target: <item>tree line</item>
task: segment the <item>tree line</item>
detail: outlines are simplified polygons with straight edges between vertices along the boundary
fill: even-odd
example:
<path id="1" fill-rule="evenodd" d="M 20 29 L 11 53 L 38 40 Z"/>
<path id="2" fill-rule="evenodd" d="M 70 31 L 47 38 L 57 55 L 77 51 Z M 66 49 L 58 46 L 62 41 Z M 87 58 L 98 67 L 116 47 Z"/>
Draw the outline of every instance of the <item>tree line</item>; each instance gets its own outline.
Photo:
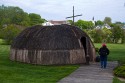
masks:
<path id="1" fill-rule="evenodd" d="M 34 25 L 43 23 L 45 20 L 46 19 L 40 18 L 42 17 L 38 14 L 32 13 L 27 14 L 29 13 L 22 11 L 24 10 L 18 7 L 10 6 L 6 6 L 2 5 L 1 7 L 0 5 L 0 25 L 2 26 L 11 24 L 15 24 L 25 26 L 33 26 Z"/>
<path id="2" fill-rule="evenodd" d="M 2 5 L 1 7 L 0 5 L 0 38 L 4 39 L 8 44 L 12 43 L 12 41 L 24 28 L 35 25 L 41 24 L 46 20 L 42 18 L 41 17 L 39 14 L 34 13 L 31 13 L 27 14 L 29 13 L 22 11 L 24 10 L 18 7 L 10 6 L 6 6 Z"/>
<path id="3" fill-rule="evenodd" d="M 22 9 L 18 7 L 10 6 L 6 6 L 2 5 L 1 7 L 0 5 L 0 39 L 4 39 L 7 44 L 11 44 L 13 39 L 24 29 L 27 27 L 41 24 L 45 22 L 46 20 L 43 18 L 38 14 L 33 13 L 29 13 L 29 14 Z M 75 22 L 75 26 L 77 26 L 81 29 L 85 31 L 89 35 L 93 42 L 98 43 L 106 42 L 109 43 L 125 43 L 125 30 L 121 27 L 125 26 L 125 24 L 120 22 L 112 23 L 112 19 L 109 17 L 105 17 L 103 21 L 100 20 L 96 21 L 92 22 L 94 21 L 77 20 L 79 21 Z M 112 28 L 110 29 L 108 29 L 102 25 L 107 24 Z M 103 26 L 103 28 L 97 29 L 94 27 L 98 27 L 96 26 Z M 69 21 L 72 25 L 72 20 L 70 20 Z"/>
<path id="4" fill-rule="evenodd" d="M 123 28 L 125 25 L 124 23 L 118 22 L 112 23 L 112 19 L 109 17 L 105 17 L 103 21 L 100 20 L 96 21 L 92 21 L 78 20 L 79 21 L 75 22 L 75 26 L 77 26 L 87 33 L 88 33 L 88 34 L 94 43 L 100 43 L 104 42 L 109 43 L 125 43 L 125 28 Z M 107 25 L 111 28 L 109 29 L 103 25 Z M 69 21 L 72 25 L 72 21 L 70 20 Z M 96 28 L 97 26 L 101 28 Z"/>

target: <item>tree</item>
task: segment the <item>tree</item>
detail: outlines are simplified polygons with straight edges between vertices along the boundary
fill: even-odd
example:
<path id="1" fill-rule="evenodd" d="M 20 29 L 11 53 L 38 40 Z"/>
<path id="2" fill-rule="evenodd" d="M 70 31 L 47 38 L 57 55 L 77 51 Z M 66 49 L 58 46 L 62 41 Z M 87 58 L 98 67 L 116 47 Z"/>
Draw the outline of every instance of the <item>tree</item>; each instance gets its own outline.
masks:
<path id="1" fill-rule="evenodd" d="M 96 29 L 91 29 L 93 30 L 89 30 L 85 32 L 88 34 L 92 41 L 93 40 L 94 42 L 94 38 L 96 33 Z"/>
<path id="2" fill-rule="evenodd" d="M 112 34 L 111 30 L 106 28 L 105 26 L 102 30 L 103 33 L 102 36 L 104 42 L 111 43 L 111 38 Z"/>
<path id="3" fill-rule="evenodd" d="M 121 43 L 125 43 L 125 30 L 123 28 L 122 31 L 122 35 L 121 40 L 122 38 Z"/>
<path id="4" fill-rule="evenodd" d="M 88 31 L 88 33 L 93 41 L 95 42 L 93 43 L 101 43 L 103 40 L 103 33 L 101 29 L 94 29 L 90 31 Z"/>
<path id="5" fill-rule="evenodd" d="M 0 37 L 1 35 L 1 38 L 5 40 L 7 44 L 11 44 L 14 39 L 21 31 L 22 30 L 18 28 L 13 25 L 9 25 L 5 28 L 1 29 L 0 33 L 1 31 Z"/>
<path id="6" fill-rule="evenodd" d="M 30 21 L 30 25 L 34 25 L 41 24 L 46 20 L 42 19 L 40 15 L 34 13 L 30 13 L 29 15 Z"/>
<path id="7" fill-rule="evenodd" d="M 111 18 L 109 17 L 105 17 L 104 22 L 106 24 L 110 25 L 112 22 Z"/>
<path id="8" fill-rule="evenodd" d="M 113 23 L 118 26 L 123 27 L 124 25 L 124 23 L 118 22 Z"/>
<path id="9" fill-rule="evenodd" d="M 30 20 L 29 19 L 28 14 L 24 12 L 21 8 L 17 7 L 9 6 L 8 7 L 3 5 L 1 6 L 0 7 L 0 17 L 1 19 L 0 24 L 3 25 L 15 24 L 19 25 L 28 26 Z"/>
<path id="10" fill-rule="evenodd" d="M 121 39 L 120 37 L 121 43 L 125 43 L 125 30 L 121 27 L 124 27 L 124 23 L 120 22 L 114 22 L 116 23 L 112 24 L 113 28 L 115 26 L 119 26 L 121 29 Z"/>
<path id="11" fill-rule="evenodd" d="M 95 43 L 100 43 L 104 40 L 103 39 L 102 37 L 103 33 L 101 29 L 97 29 L 96 31 L 95 29 L 95 34 L 93 34 L 93 38 Z"/>
<path id="12" fill-rule="evenodd" d="M 122 28 L 119 26 L 115 24 L 114 23 L 112 30 L 111 28 L 112 34 L 113 43 L 118 43 L 118 41 L 121 37 L 122 39 Z"/>
<path id="13" fill-rule="evenodd" d="M 95 26 L 101 25 L 101 27 L 104 23 L 105 22 L 99 20 L 95 22 Z"/>
<path id="14" fill-rule="evenodd" d="M 92 22 L 93 21 L 89 21 L 79 20 L 76 22 L 75 21 L 75 25 L 81 28 L 82 29 L 93 29 L 94 25 Z"/>
<path id="15" fill-rule="evenodd" d="M 68 20 L 68 21 L 72 26 L 73 21 L 72 20 Z"/>
<path id="16" fill-rule="evenodd" d="M 18 7 L 10 7 L 10 11 L 14 13 L 13 15 L 9 15 L 13 17 L 11 17 L 12 23 L 13 24 L 21 25 L 23 21 L 27 21 L 29 24 L 29 18 L 27 18 L 28 16 L 28 14 L 23 11 L 23 10 Z"/>
<path id="17" fill-rule="evenodd" d="M 17 24 L 15 25 L 29 26 L 40 24 L 44 22 L 45 20 L 46 19 L 42 19 L 40 15 L 38 14 L 33 13 L 29 14 L 23 11 L 24 10 L 18 7 L 10 6 L 6 6 L 2 5 L 1 7 L 0 5 L 0 27 L 5 26 L 3 25 Z"/>

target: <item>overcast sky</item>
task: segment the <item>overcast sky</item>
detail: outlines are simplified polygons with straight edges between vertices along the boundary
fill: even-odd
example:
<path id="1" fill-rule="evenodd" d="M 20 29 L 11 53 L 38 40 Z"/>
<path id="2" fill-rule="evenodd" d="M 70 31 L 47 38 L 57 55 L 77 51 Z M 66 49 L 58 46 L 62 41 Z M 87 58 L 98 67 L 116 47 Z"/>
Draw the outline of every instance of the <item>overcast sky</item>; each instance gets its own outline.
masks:
<path id="1" fill-rule="evenodd" d="M 65 18 L 68 16 L 72 16 L 72 8 L 74 4 L 75 10 L 75 15 L 79 14 L 83 14 L 81 15 L 83 16 L 75 18 L 75 21 L 79 19 L 86 20 L 92 20 L 92 19 L 94 15 L 95 20 L 104 20 L 105 17 L 111 17 L 113 22 L 119 21 L 124 22 L 125 22 L 125 0 L 0 0 L 0 5 L 11 6 L 17 6 L 21 8 L 26 12 L 31 13 L 35 13 L 40 14 L 42 18 L 44 18 L 48 20 L 66 20 Z"/>

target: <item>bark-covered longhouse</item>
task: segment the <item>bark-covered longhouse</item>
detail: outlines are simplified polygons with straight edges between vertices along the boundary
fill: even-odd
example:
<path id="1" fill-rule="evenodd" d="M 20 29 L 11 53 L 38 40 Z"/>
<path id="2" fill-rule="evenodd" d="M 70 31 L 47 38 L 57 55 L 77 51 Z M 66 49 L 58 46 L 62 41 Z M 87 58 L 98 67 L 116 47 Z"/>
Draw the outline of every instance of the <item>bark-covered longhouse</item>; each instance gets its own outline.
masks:
<path id="1" fill-rule="evenodd" d="M 18 35 L 15 39 L 11 46 L 11 50 L 10 59 L 13 61 L 17 61 L 26 63 L 37 64 L 46 65 L 59 64 L 57 65 L 64 64 L 75 64 L 86 63 L 86 58 L 87 54 L 90 58 L 90 61 L 94 61 L 95 55 L 95 49 L 92 42 L 88 36 L 87 34 L 77 27 L 69 25 L 62 25 L 48 26 L 44 26 L 39 25 L 28 28 L 27 28 Z"/>

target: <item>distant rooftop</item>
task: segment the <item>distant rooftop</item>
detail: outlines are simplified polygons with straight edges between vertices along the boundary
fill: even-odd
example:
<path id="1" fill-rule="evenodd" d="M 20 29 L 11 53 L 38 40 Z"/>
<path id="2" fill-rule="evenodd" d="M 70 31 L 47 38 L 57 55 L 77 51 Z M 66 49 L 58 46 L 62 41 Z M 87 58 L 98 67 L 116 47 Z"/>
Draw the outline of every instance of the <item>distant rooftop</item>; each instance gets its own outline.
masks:
<path id="1" fill-rule="evenodd" d="M 61 21 L 57 21 L 51 20 L 42 24 L 44 26 L 48 26 L 57 25 L 68 24 L 70 23 L 65 20 Z"/>

